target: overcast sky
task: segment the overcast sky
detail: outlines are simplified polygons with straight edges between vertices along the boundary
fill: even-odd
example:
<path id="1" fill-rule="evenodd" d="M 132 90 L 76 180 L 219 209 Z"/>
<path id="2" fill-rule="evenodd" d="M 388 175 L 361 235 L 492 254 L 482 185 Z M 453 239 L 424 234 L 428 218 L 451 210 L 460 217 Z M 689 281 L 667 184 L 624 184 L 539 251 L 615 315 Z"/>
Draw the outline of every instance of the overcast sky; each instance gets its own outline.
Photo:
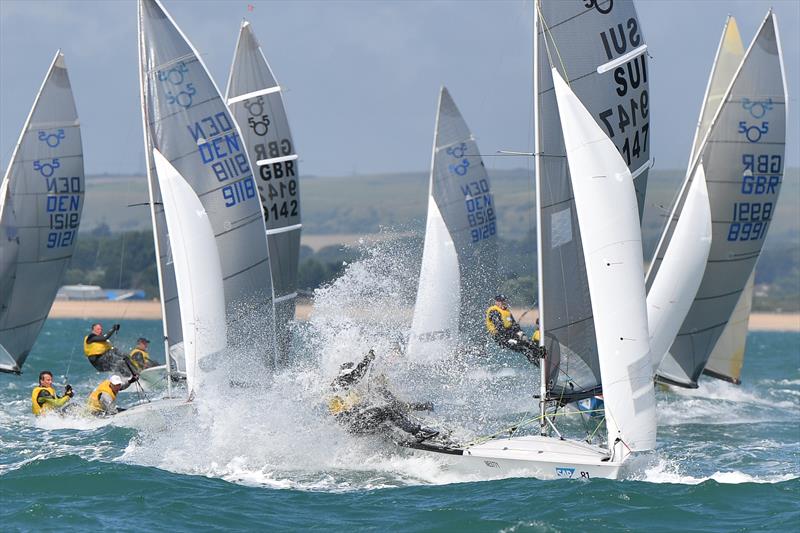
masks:
<path id="1" fill-rule="evenodd" d="M 447 85 L 485 154 L 501 149 L 532 150 L 531 92 L 532 10 L 531 0 L 487 1 L 210 1 L 164 0 L 164 5 L 201 54 L 220 88 L 224 89 L 241 18 L 249 18 L 284 92 L 302 174 L 329 175 L 426 170 L 429 166 L 437 93 L 441 84 Z M 33 100 L 56 48 L 64 51 L 82 126 L 87 173 L 140 173 L 144 170 L 137 63 L 136 8 L 135 1 L 0 0 L 0 161 L 5 168 Z M 796 0 L 640 0 L 636 4 L 651 56 L 650 70 L 652 153 L 659 169 L 684 168 L 708 75 L 727 13 L 736 16 L 746 47 L 771 4 L 777 12 L 790 94 L 790 118 L 787 136 L 787 166 L 798 167 L 798 92 L 800 88 L 800 3 Z M 525 160 L 493 157 L 486 160 L 489 168 L 525 167 Z"/>

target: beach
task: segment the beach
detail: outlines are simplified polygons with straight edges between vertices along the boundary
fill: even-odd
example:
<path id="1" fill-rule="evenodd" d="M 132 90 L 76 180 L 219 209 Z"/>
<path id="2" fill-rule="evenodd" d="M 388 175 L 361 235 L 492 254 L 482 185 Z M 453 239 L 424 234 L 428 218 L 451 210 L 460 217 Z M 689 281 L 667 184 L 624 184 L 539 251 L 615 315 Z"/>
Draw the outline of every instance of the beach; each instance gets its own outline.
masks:
<path id="1" fill-rule="evenodd" d="M 49 314 L 49 318 L 74 318 L 90 320 L 119 319 L 142 319 L 157 320 L 161 318 L 161 309 L 160 302 L 156 300 L 105 301 L 91 300 L 55 300 Z M 800 313 L 775 313 L 755 312 L 750 315 L 749 330 L 754 331 L 781 331 L 800 332 Z M 308 320 L 312 310 L 312 304 L 306 301 L 297 304 L 296 319 L 301 320 Z M 521 317 L 520 323 L 524 326 L 532 326 L 535 320 L 536 312 L 529 312 L 523 316 L 524 310 L 520 309 L 513 309 L 514 316 Z"/>

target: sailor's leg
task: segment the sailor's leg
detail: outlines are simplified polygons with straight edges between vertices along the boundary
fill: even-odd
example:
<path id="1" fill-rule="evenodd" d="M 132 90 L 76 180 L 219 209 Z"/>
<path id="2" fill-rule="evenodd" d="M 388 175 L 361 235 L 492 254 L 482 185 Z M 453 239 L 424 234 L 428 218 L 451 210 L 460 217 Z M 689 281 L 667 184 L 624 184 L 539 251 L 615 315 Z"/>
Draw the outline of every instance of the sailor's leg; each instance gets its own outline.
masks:
<path id="1" fill-rule="evenodd" d="M 98 372 L 105 372 L 112 371 L 112 360 L 108 352 L 101 355 L 88 358 L 90 362 Z"/>
<path id="2" fill-rule="evenodd" d="M 385 408 L 384 411 L 384 415 L 388 421 L 389 420 L 397 427 L 402 430 L 415 436 L 421 429 L 421 426 L 408 418 L 404 413 L 397 409 Z"/>

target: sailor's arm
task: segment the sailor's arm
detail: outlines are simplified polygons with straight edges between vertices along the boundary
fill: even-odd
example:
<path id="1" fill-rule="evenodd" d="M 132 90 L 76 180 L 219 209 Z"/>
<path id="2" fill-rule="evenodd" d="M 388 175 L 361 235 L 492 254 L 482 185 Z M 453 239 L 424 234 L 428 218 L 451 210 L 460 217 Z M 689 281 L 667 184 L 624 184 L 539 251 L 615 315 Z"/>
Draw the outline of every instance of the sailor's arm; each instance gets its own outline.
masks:
<path id="1" fill-rule="evenodd" d="M 42 391 L 37 398 L 37 402 L 40 406 L 44 407 L 46 405 L 52 408 L 58 408 L 63 406 L 70 400 L 70 396 L 66 395 L 59 397 L 54 397 L 50 395 L 47 391 Z"/>
<path id="2" fill-rule="evenodd" d="M 500 313 L 495 310 L 489 311 L 489 321 L 493 324 L 495 328 L 498 333 L 505 329 Z"/>
<path id="3" fill-rule="evenodd" d="M 371 362 L 374 360 L 375 356 L 374 351 L 370 350 L 365 356 L 363 360 L 359 363 L 350 375 L 351 379 L 351 384 L 359 381 L 363 378 L 367 371 Z"/>

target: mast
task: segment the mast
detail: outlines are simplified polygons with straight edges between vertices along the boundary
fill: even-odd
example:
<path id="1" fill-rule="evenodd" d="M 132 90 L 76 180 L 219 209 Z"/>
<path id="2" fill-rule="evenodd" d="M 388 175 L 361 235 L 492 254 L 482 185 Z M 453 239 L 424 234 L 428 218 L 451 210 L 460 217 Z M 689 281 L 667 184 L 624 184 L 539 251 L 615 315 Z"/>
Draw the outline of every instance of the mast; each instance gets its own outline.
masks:
<path id="1" fill-rule="evenodd" d="M 155 210 L 152 169 L 151 163 L 152 149 L 148 126 L 149 122 L 146 97 L 146 86 L 147 74 L 144 68 L 144 48 L 143 21 L 144 13 L 142 4 L 140 0 L 137 7 L 138 13 L 139 69 L 140 89 L 140 98 L 142 109 L 143 130 L 145 150 L 148 191 L 150 202 L 150 210 L 159 288 L 161 313 L 162 313 L 163 338 L 165 353 L 165 360 L 167 381 L 168 397 L 171 397 L 171 373 L 166 306 L 161 263 L 160 258 L 160 251 Z"/>
<path id="2" fill-rule="evenodd" d="M 544 293 L 542 275 L 543 270 L 542 243 L 541 184 L 540 166 L 541 155 L 539 121 L 538 72 L 538 56 L 539 52 L 538 39 L 538 10 L 539 0 L 534 0 L 533 7 L 533 101 L 534 124 L 534 161 L 537 237 L 537 281 L 538 301 L 537 306 L 539 325 L 539 343 L 540 351 L 544 346 L 544 331 L 543 302 Z M 547 390 L 546 377 L 546 358 L 541 358 L 540 363 L 540 435 L 547 435 L 547 424 L 545 419 Z"/>

